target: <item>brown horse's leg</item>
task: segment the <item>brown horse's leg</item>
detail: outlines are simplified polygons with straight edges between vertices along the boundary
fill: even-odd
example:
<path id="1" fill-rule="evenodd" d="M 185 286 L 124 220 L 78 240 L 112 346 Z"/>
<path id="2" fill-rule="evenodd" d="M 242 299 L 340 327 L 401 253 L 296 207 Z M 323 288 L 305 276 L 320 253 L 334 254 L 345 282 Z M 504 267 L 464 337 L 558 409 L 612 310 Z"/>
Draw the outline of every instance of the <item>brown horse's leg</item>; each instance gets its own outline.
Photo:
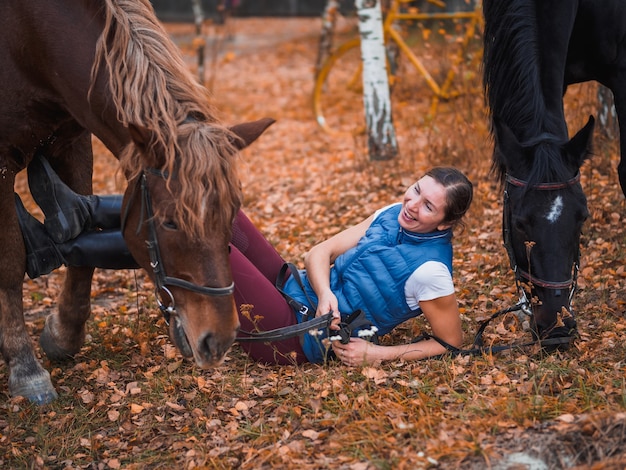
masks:
<path id="1" fill-rule="evenodd" d="M 91 281 L 94 269 L 89 267 L 68 267 L 62 290 L 58 302 L 58 311 L 49 315 L 40 338 L 41 347 L 49 358 L 55 360 L 67 359 L 77 353 L 83 345 L 85 337 L 85 324 L 90 314 L 90 299 Z M 93 155 L 91 145 L 91 135 L 87 132 L 80 132 L 72 139 L 68 139 L 60 146 L 53 149 L 46 155 L 54 169 L 70 188 L 81 194 L 90 194 L 92 189 L 91 178 L 93 163 Z"/>
<path id="2" fill-rule="evenodd" d="M 49 373 L 44 369 L 35 356 L 31 340 L 26 330 L 23 315 L 23 309 L 21 297 L 22 293 L 21 287 L 22 279 L 20 280 L 18 289 L 6 289 L 3 285 L 0 289 L 0 315 L 2 319 L 2 325 L 0 329 L 0 341 L 2 345 L 2 353 L 9 369 L 9 393 L 13 396 L 22 396 L 37 404 L 46 404 L 57 398 L 57 394 L 52 384 Z"/>
<path id="3" fill-rule="evenodd" d="M 36 358 L 31 339 L 27 332 L 23 314 L 22 289 L 25 267 L 25 249 L 16 215 L 13 191 L 14 180 L 11 171 L 4 167 L 3 177 L 0 181 L 0 211 L 3 221 L 3 228 L 0 232 L 0 245 L 6 255 L 0 257 L 0 349 L 9 370 L 9 393 L 13 396 L 23 396 L 35 403 L 42 404 L 50 402 L 57 397 L 49 375 Z"/>
<path id="4" fill-rule="evenodd" d="M 85 324 L 90 314 L 90 293 L 93 268 L 87 268 L 69 267 L 67 272 L 62 291 L 58 301 L 58 311 L 49 315 L 46 319 L 45 327 L 40 337 L 40 345 L 50 360 L 66 360 L 78 352 L 84 343 L 85 335 Z"/>

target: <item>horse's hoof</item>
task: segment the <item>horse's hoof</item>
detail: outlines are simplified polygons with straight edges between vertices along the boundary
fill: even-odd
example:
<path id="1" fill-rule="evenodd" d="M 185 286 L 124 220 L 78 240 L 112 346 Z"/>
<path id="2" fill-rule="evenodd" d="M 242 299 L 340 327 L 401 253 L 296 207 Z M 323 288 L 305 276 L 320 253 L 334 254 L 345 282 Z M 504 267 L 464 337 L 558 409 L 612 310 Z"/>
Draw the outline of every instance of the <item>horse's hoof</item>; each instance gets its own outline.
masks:
<path id="1" fill-rule="evenodd" d="M 570 348 L 574 338 L 567 335 L 563 335 L 561 336 L 551 336 L 547 339 L 549 344 L 544 344 L 543 349 L 548 353 L 552 353 L 556 351 L 566 351 Z"/>
<path id="2" fill-rule="evenodd" d="M 573 325 L 569 325 L 559 327 L 552 329 L 546 337 L 542 339 L 542 348 L 548 353 L 552 353 L 556 351 L 567 351 L 571 346 L 574 340 L 577 336 L 577 331 L 576 324 L 574 321 Z"/>
<path id="3" fill-rule="evenodd" d="M 20 396 L 27 398 L 31 402 L 38 405 L 44 405 L 50 403 L 58 398 L 58 395 L 53 386 L 48 371 L 43 371 L 46 372 L 39 377 L 19 384 L 9 384 L 9 392 L 13 397 Z"/>
<path id="4" fill-rule="evenodd" d="M 60 347 L 55 340 L 50 326 L 51 316 L 49 316 L 46 320 L 44 328 L 40 336 L 40 346 L 48 358 L 52 361 L 64 361 L 73 358 L 74 354 L 76 354 L 80 348 L 73 350 L 67 350 Z"/>

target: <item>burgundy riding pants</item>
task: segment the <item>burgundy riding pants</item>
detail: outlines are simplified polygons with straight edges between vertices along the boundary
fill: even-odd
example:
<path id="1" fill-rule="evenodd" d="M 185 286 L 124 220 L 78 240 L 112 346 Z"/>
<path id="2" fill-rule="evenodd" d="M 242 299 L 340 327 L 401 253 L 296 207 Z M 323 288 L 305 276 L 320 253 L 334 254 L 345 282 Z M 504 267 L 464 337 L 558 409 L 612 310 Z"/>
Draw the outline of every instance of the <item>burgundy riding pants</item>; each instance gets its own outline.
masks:
<path id="1" fill-rule="evenodd" d="M 297 324 L 295 313 L 275 286 L 277 277 L 285 261 L 251 222 L 244 213 L 240 210 L 234 220 L 230 259 L 235 289 L 234 295 L 239 314 L 242 331 L 265 331 Z M 240 342 L 241 347 L 253 359 L 260 362 L 278 364 L 298 364 L 307 362 L 298 337 L 294 337 L 280 341 L 268 343 L 258 342 Z"/>

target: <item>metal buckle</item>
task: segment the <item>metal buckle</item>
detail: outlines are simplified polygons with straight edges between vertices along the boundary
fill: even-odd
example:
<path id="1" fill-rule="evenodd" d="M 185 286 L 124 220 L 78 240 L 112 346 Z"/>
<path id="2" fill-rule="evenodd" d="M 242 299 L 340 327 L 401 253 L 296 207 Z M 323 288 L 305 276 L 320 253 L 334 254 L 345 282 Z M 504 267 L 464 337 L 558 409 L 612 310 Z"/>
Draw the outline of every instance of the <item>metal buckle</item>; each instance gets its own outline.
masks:
<path id="1" fill-rule="evenodd" d="M 307 321 L 308 319 L 309 312 L 310 310 L 306 305 L 302 304 L 298 310 L 298 314 L 299 312 L 302 316 L 302 322 Z"/>

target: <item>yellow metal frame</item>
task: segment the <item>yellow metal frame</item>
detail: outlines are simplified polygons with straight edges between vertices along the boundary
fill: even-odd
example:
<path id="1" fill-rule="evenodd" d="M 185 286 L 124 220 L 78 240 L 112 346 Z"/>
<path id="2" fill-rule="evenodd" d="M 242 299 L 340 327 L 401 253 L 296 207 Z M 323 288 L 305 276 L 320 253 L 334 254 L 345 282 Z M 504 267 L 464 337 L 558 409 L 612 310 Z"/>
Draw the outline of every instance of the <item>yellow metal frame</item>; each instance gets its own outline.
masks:
<path id="1" fill-rule="evenodd" d="M 455 77 L 455 69 L 463 60 L 467 48 L 477 29 L 481 27 L 483 22 L 482 9 L 482 0 L 476 0 L 474 9 L 470 11 L 448 12 L 437 12 L 401 11 L 402 4 L 408 3 L 413 0 L 392 0 L 390 7 L 385 17 L 383 27 L 385 43 L 393 42 L 422 76 L 434 94 L 429 111 L 431 117 L 434 117 L 440 100 L 446 100 L 456 97 L 460 93 L 450 91 Z M 454 62 L 449 69 L 442 83 L 437 83 L 425 65 L 407 43 L 395 27 L 399 22 L 433 20 L 454 21 L 461 19 L 468 19 L 458 52 L 454 57 Z M 324 130 L 330 133 L 335 133 L 328 124 L 324 116 L 321 101 L 321 97 L 324 92 L 324 85 L 331 70 L 337 61 L 350 50 L 356 47 L 360 47 L 360 38 L 356 37 L 342 44 L 326 59 L 316 78 L 313 95 L 313 107 L 317 122 Z M 426 0 L 430 3 L 442 8 L 446 7 L 445 1 L 439 0 Z M 361 81 L 361 73 L 362 67 L 360 67 L 350 81 Z M 394 81 L 392 76 L 389 81 Z"/>

